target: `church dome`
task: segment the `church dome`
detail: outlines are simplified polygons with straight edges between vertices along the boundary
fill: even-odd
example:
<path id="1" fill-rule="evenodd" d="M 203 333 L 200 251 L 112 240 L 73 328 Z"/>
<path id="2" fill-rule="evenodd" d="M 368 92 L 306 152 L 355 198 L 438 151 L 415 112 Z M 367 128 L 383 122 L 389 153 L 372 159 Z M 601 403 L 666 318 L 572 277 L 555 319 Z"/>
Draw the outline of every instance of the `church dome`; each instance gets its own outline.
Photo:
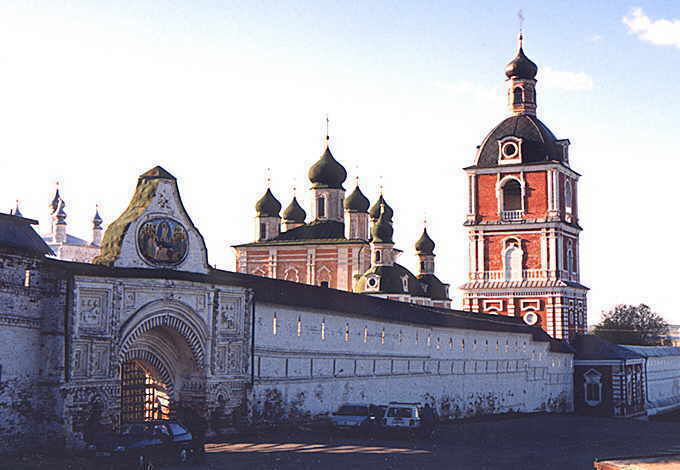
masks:
<path id="1" fill-rule="evenodd" d="M 548 127 L 539 120 L 535 115 L 521 114 L 506 118 L 488 134 L 480 146 L 477 154 L 476 167 L 487 168 L 499 166 L 499 142 L 508 137 L 514 137 L 521 141 L 519 152 L 522 164 L 555 161 L 561 162 L 565 160 L 563 147 L 559 144 L 558 140 Z"/>
<path id="2" fill-rule="evenodd" d="M 516 56 L 506 65 L 505 74 L 508 78 L 529 79 L 535 79 L 538 70 L 537 65 L 524 54 L 522 46 L 522 37 L 520 34 L 520 45 Z"/>
<path id="3" fill-rule="evenodd" d="M 384 294 L 408 294 L 417 297 L 427 297 L 423 283 L 406 268 L 399 264 L 395 264 L 391 266 L 373 266 L 360 277 L 358 278 L 353 290 L 357 293 Z"/>
<path id="4" fill-rule="evenodd" d="M 368 199 L 361 191 L 358 185 L 357 185 L 350 195 L 347 196 L 344 201 L 344 207 L 346 211 L 353 212 L 367 213 L 370 203 Z"/>
<path id="5" fill-rule="evenodd" d="M 308 172 L 308 178 L 312 184 L 312 188 L 321 188 L 344 189 L 342 185 L 346 179 L 347 173 L 345 169 L 333 156 L 327 145 L 325 150 L 321 157 L 315 164 L 311 166 Z"/>
<path id="6" fill-rule="evenodd" d="M 281 210 L 281 204 L 274 196 L 269 188 L 268 188 L 264 196 L 258 200 L 255 206 L 256 212 L 258 217 L 278 217 Z"/>
<path id="7" fill-rule="evenodd" d="M 300 205 L 294 196 L 291 202 L 283 212 L 282 216 L 285 221 L 299 223 L 305 223 L 306 213 Z"/>
<path id="8" fill-rule="evenodd" d="M 393 229 L 391 221 L 387 219 L 385 211 L 383 211 L 380 215 L 377 220 L 373 225 L 371 229 L 372 242 L 377 243 L 393 243 L 392 237 L 393 235 Z"/>
<path id="9" fill-rule="evenodd" d="M 427 255 L 432 255 L 434 251 L 435 245 L 434 241 L 430 238 L 428 234 L 426 229 L 424 229 L 422 234 L 415 244 L 415 249 L 417 253 Z"/>
<path id="10" fill-rule="evenodd" d="M 377 220 L 381 213 L 381 207 L 382 205 L 385 218 L 390 222 L 392 222 L 394 213 L 393 209 L 387 204 L 381 193 L 379 198 L 371 208 L 370 207 L 369 214 L 371 220 Z"/>

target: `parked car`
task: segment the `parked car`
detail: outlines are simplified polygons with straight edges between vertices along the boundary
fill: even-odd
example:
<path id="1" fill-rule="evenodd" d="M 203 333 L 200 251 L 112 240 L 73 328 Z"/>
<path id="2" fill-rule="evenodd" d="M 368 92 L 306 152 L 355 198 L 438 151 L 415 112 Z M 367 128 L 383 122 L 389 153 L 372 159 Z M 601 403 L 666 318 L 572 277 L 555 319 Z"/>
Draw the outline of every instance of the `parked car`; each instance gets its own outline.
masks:
<path id="1" fill-rule="evenodd" d="M 372 404 L 350 403 L 341 405 L 338 410 L 332 414 L 331 419 L 332 424 L 335 429 L 348 430 L 373 430 L 379 427 L 380 421 L 384 415 L 386 407 Z"/>
<path id="2" fill-rule="evenodd" d="M 186 462 L 192 455 L 193 437 L 186 427 L 177 422 L 169 420 L 155 420 L 151 421 L 124 424 L 118 434 L 102 435 L 89 444 L 88 450 L 93 458 L 97 461 L 110 464 L 121 468 L 140 469 L 150 468 L 150 463 L 169 462 L 175 461 Z"/>
<path id="3" fill-rule="evenodd" d="M 382 424 L 386 429 L 399 430 L 404 430 L 429 436 L 432 432 L 434 426 L 435 418 L 434 413 L 430 406 L 417 403 L 390 402 L 383 419 Z"/>

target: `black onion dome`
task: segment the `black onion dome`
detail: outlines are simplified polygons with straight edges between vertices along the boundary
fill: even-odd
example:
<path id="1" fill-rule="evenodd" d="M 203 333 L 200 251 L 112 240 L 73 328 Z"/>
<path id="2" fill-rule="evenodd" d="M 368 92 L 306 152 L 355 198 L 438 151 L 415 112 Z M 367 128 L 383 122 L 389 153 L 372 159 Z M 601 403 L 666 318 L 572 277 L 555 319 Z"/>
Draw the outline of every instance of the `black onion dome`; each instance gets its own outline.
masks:
<path id="1" fill-rule="evenodd" d="M 282 216 L 285 221 L 292 222 L 305 223 L 306 213 L 300 205 L 295 197 L 294 197 L 283 213 Z"/>
<path id="2" fill-rule="evenodd" d="M 369 214 L 371 220 L 377 220 L 381 213 L 381 206 L 383 206 L 384 215 L 386 219 L 390 222 L 392 222 L 394 213 L 393 209 L 387 204 L 381 193 L 379 198 L 371 208 L 370 207 Z"/>
<path id="3" fill-rule="evenodd" d="M 564 151 L 558 140 L 546 125 L 533 115 L 522 114 L 506 118 L 490 132 L 479 147 L 475 166 L 482 168 L 499 167 L 499 141 L 510 136 L 521 138 L 521 164 L 555 161 L 564 162 Z"/>
<path id="4" fill-rule="evenodd" d="M 327 145 L 325 150 L 321 157 L 315 164 L 311 166 L 308 172 L 308 178 L 312 184 L 312 188 L 321 188 L 344 189 L 342 185 L 347 177 L 347 173 L 345 169 L 333 156 Z"/>
<path id="5" fill-rule="evenodd" d="M 392 237 L 393 235 L 393 230 L 392 223 L 386 217 L 385 212 L 382 212 L 376 221 L 371 228 L 371 234 L 372 238 L 371 241 L 377 243 L 393 243 Z"/>
<path id="6" fill-rule="evenodd" d="M 520 42 L 520 46 L 516 56 L 506 65 L 505 74 L 508 78 L 531 79 L 535 79 L 538 69 L 537 65 L 526 56 Z"/>
<path id="7" fill-rule="evenodd" d="M 103 220 L 100 215 L 97 208 L 94 216 L 92 221 L 94 228 L 101 228 L 101 223 L 102 225 Z"/>
<path id="8" fill-rule="evenodd" d="M 370 203 L 367 197 L 363 194 L 358 185 L 357 185 L 350 195 L 345 198 L 344 203 L 344 207 L 346 211 L 353 212 L 367 213 Z"/>
<path id="9" fill-rule="evenodd" d="M 415 244 L 415 248 L 417 253 L 427 255 L 432 255 L 434 251 L 435 245 L 434 241 L 430 238 L 428 234 L 426 229 L 424 229 L 422 234 Z"/>
<path id="10" fill-rule="evenodd" d="M 255 206 L 257 216 L 262 217 L 278 217 L 281 210 L 281 204 L 274 196 L 269 187 L 263 197 L 258 200 Z"/>
<path id="11" fill-rule="evenodd" d="M 406 268 L 396 263 L 391 266 L 373 266 L 358 279 L 353 290 L 356 293 L 364 293 L 373 294 L 377 293 L 388 294 L 407 294 L 418 297 L 427 297 L 428 295 L 422 282 Z M 375 276 L 378 280 L 378 284 L 376 288 L 369 288 L 368 280 Z M 404 278 L 406 278 L 406 291 L 404 288 Z"/>

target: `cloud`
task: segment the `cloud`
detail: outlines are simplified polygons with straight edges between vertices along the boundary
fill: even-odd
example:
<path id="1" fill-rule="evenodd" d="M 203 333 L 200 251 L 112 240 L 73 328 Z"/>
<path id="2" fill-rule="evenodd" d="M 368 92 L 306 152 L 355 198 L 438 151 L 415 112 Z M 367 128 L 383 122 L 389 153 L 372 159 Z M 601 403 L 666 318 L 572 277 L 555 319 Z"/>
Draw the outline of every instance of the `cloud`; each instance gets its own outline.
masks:
<path id="1" fill-rule="evenodd" d="M 669 46 L 675 46 L 680 48 L 680 19 L 674 19 L 670 20 L 664 19 L 653 20 L 643 12 L 642 8 L 634 8 L 628 15 L 622 18 L 623 23 L 627 26 L 630 34 L 633 34 L 643 41 L 649 42 L 655 45 Z"/>
<path id="2" fill-rule="evenodd" d="M 603 39 L 603 36 L 599 34 L 594 34 L 589 37 L 589 41 L 592 42 L 597 42 Z"/>
<path id="3" fill-rule="evenodd" d="M 540 68 L 540 78 L 541 82 L 545 88 L 566 90 L 571 91 L 581 91 L 594 89 L 594 81 L 589 75 L 584 72 L 579 72 L 559 71 L 547 66 Z"/>

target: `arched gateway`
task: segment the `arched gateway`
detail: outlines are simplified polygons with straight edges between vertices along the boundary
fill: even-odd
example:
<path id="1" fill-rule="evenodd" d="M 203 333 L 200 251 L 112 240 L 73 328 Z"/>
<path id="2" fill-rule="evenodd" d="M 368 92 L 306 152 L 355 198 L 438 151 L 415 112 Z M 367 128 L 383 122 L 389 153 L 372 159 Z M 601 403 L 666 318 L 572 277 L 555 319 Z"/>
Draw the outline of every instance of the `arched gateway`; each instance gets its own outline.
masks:
<path id="1" fill-rule="evenodd" d="M 247 385 L 250 381 L 251 361 L 252 297 L 248 289 L 229 284 L 208 265 L 205 243 L 182 204 L 175 178 L 162 168 L 156 167 L 141 176 L 129 206 L 107 229 L 101 243 L 101 255 L 93 261 L 94 265 L 73 266 L 72 289 L 73 299 L 65 346 L 69 358 L 63 387 L 64 407 L 64 424 L 72 447 L 79 446 L 92 430 L 104 426 L 116 429 L 120 423 L 176 416 L 181 408 L 188 406 L 208 420 L 211 426 L 229 427 L 244 412 Z"/>
<path id="2" fill-rule="evenodd" d="M 121 391 L 120 418 L 122 423 L 150 419 L 163 419 L 175 414 L 178 407 L 187 406 L 205 408 L 206 394 L 205 347 L 207 337 L 202 320 L 189 307 L 177 302 L 154 302 L 132 317 L 121 329 L 120 367 Z"/>

